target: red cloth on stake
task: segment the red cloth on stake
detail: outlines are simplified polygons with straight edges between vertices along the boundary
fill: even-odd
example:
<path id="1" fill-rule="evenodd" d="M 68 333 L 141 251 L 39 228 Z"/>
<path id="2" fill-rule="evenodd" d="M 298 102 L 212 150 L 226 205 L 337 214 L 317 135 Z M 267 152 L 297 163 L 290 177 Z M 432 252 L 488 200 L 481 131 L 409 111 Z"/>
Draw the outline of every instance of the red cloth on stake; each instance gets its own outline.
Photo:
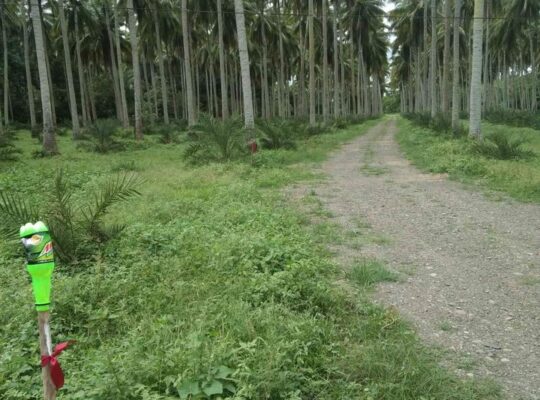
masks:
<path id="1" fill-rule="evenodd" d="M 58 344 L 54 349 L 53 353 L 49 356 L 41 356 L 41 366 L 44 367 L 49 365 L 50 369 L 50 373 L 51 379 L 57 390 L 64 386 L 64 375 L 59 362 L 58 363 L 57 357 L 66 349 L 73 343 L 73 341 L 69 341 Z"/>

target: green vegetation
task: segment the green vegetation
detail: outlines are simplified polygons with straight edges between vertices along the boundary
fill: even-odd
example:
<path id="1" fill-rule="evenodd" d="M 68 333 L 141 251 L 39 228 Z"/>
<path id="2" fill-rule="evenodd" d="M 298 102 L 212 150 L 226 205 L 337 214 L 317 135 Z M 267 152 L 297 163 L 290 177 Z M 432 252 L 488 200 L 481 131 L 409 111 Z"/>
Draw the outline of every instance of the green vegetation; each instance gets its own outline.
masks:
<path id="1" fill-rule="evenodd" d="M 362 261 L 354 265 L 348 275 L 348 278 L 355 284 L 361 287 L 368 287 L 380 282 L 393 282 L 397 281 L 397 275 L 387 270 L 381 263 L 376 260 L 362 260 Z"/>
<path id="2" fill-rule="evenodd" d="M 479 184 L 487 188 L 504 192 L 519 200 L 540 202 L 540 137 L 535 130 L 524 128 L 514 128 L 487 123 L 483 123 L 486 134 L 486 144 L 476 144 L 471 140 L 465 137 L 455 138 L 449 135 L 442 134 L 427 128 L 417 126 L 411 122 L 401 119 L 399 123 L 400 129 L 398 140 L 408 157 L 419 167 L 427 171 L 437 173 L 448 173 L 450 178 L 466 182 Z M 517 152 L 519 160 L 512 159 L 506 160 L 499 158 L 515 158 Z"/>
<path id="3" fill-rule="evenodd" d="M 219 399 L 416 399 L 421 398 L 454 399 L 497 398 L 497 390 L 474 381 L 459 381 L 437 365 L 437 358 L 419 344 L 413 332 L 395 313 L 373 306 L 363 294 L 363 285 L 389 278 L 375 262 L 353 269 L 353 281 L 359 284 L 359 295 L 342 291 L 335 283 L 340 273 L 328 258 L 325 248 L 300 211 L 284 206 L 281 190 L 285 185 L 314 176 L 310 171 L 311 163 L 323 160 L 330 150 L 373 125 L 370 121 L 358 127 L 298 141 L 300 151 L 280 150 L 259 152 L 253 164 L 241 161 L 192 167 L 181 164 L 184 145 L 164 145 L 145 140 L 146 148 L 103 155 L 78 151 L 69 138 L 59 138 L 61 156 L 50 159 L 31 159 L 30 154 L 38 145 L 28 132 L 19 132 L 23 160 L 1 167 L 0 190 L 25 196 L 30 205 L 48 208 L 42 193 L 49 192 L 57 169 L 65 170 L 65 182 L 77 189 L 69 200 L 73 207 L 86 204 L 86 197 L 104 182 L 111 182 L 119 171 L 134 170 L 145 183 L 138 187 L 142 195 L 110 208 L 106 224 L 126 223 L 125 229 L 103 245 L 92 249 L 92 260 L 73 270 L 60 262 L 53 285 L 53 335 L 56 342 L 75 338 L 79 343 L 61 357 L 68 383 L 61 393 L 63 399 L 167 399 L 182 398 Z M 4 399 L 40 399 L 40 384 L 34 311 L 19 242 L 15 239 L 0 242 L 0 296 L 5 300 L 1 315 L 0 396 Z"/>
<path id="4" fill-rule="evenodd" d="M 484 118 L 488 121 L 495 124 L 502 124 L 514 126 L 519 127 L 531 128 L 536 130 L 540 130 L 540 113 L 536 112 L 525 111 L 517 110 L 509 110 L 499 109 L 501 110 L 490 111 L 485 114 Z"/>

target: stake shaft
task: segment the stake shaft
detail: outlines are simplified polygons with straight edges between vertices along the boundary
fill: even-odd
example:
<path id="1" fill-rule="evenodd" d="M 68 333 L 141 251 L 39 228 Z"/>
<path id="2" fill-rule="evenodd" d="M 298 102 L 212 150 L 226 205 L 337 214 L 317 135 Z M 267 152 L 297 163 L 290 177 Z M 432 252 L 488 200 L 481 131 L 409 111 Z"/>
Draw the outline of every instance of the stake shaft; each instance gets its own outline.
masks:
<path id="1" fill-rule="evenodd" d="M 50 331 L 49 322 L 50 312 L 38 312 L 39 339 L 40 343 L 40 352 L 42 356 L 50 356 L 52 353 L 52 341 Z M 50 366 L 46 365 L 45 367 L 42 367 L 42 376 L 44 396 L 44 400 L 56 400 L 56 388 L 51 378 L 50 371 Z"/>

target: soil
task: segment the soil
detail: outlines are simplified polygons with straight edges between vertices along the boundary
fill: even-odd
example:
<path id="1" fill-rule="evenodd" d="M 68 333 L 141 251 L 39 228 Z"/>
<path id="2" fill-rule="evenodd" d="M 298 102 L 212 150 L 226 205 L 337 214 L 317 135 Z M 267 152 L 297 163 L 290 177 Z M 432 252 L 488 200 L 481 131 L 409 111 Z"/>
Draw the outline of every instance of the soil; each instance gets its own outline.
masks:
<path id="1" fill-rule="evenodd" d="M 344 265 L 360 258 L 375 258 L 385 262 L 390 269 L 400 273 L 400 282 L 380 284 L 375 295 L 376 301 L 399 310 L 403 317 L 411 322 L 425 342 L 446 349 L 445 364 L 466 379 L 474 376 L 491 378 L 502 386 L 506 399 L 540 400 L 540 206 L 516 202 L 499 194 L 490 196 L 469 186 L 448 180 L 445 175 L 423 174 L 405 159 L 395 139 L 397 129 L 395 120 L 389 119 L 380 123 L 364 135 L 342 147 L 321 167 L 328 179 L 312 188 L 334 220 L 353 234 L 360 232 L 374 238 L 361 246 L 344 246 L 338 252 Z"/>

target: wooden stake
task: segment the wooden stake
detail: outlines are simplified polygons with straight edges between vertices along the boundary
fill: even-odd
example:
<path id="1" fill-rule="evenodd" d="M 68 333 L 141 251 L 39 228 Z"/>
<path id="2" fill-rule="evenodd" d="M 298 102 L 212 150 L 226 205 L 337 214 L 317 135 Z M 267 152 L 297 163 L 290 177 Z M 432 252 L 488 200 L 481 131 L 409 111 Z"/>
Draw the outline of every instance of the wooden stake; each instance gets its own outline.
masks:
<path id="1" fill-rule="evenodd" d="M 40 343 L 40 354 L 43 356 L 50 356 L 52 353 L 52 341 L 50 332 L 49 321 L 50 314 L 48 312 L 38 312 L 39 339 Z M 42 367 L 42 376 L 44 395 L 44 400 L 56 400 L 56 388 L 51 378 L 49 365 Z"/>

